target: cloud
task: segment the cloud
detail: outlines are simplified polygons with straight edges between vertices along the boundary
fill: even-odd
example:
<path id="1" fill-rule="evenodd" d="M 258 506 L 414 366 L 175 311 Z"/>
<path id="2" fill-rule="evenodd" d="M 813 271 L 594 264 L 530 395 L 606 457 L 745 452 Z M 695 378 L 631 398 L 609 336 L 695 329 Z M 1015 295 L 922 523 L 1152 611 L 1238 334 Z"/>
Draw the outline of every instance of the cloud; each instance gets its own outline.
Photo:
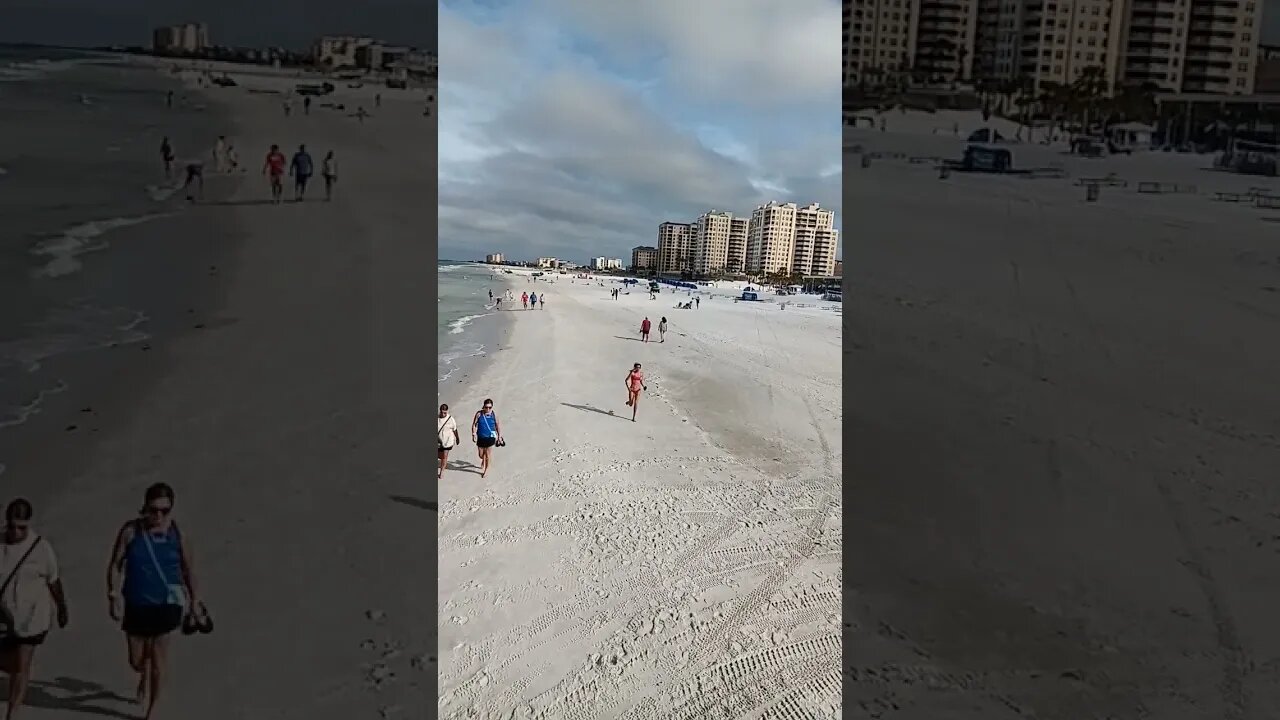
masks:
<path id="1" fill-rule="evenodd" d="M 689 221 L 710 208 L 745 214 L 765 200 L 819 201 L 838 210 L 840 201 L 839 88 L 835 81 L 830 101 L 800 101 L 798 89 L 769 105 L 753 99 L 754 110 L 698 102 L 689 96 L 690 88 L 666 76 L 665 63 L 631 68 L 598 47 L 615 39 L 604 29 L 573 28 L 548 4 L 535 13 L 521 4 L 506 7 L 454 2 L 440 6 L 441 37 L 439 234 L 442 258 L 471 259 L 493 251 L 524 260 L 547 254 L 579 261 L 595 255 L 627 257 L 632 246 L 655 243 L 657 224 L 665 220 Z M 731 96 L 736 88 L 722 86 L 719 91 Z M 838 51 L 829 64 L 839 71 Z"/>

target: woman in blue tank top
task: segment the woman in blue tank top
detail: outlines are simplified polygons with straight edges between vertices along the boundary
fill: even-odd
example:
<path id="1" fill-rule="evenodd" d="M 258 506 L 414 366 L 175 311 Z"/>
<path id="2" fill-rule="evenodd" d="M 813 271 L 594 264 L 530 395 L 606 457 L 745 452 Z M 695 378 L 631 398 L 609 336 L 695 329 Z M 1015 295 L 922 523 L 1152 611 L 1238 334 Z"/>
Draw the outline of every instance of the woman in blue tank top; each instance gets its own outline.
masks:
<path id="1" fill-rule="evenodd" d="M 117 535 L 108 572 L 108 598 L 111 618 L 120 623 L 127 637 L 129 665 L 139 674 L 137 690 L 139 703 L 148 703 L 146 717 L 152 717 L 166 663 L 167 653 L 167 636 L 190 618 L 195 628 L 211 630 L 211 624 L 199 600 L 198 589 L 192 568 L 189 540 L 183 536 L 173 518 L 174 492 L 167 484 L 157 483 L 146 490 L 141 518 L 126 522 Z"/>
<path id="2" fill-rule="evenodd" d="M 481 478 L 486 477 L 491 461 L 491 452 L 493 447 L 503 445 L 499 421 L 493 409 L 493 399 L 486 399 L 483 404 L 482 409 L 477 412 L 473 420 L 472 429 L 473 442 L 477 444 L 479 458 L 481 462 Z"/>

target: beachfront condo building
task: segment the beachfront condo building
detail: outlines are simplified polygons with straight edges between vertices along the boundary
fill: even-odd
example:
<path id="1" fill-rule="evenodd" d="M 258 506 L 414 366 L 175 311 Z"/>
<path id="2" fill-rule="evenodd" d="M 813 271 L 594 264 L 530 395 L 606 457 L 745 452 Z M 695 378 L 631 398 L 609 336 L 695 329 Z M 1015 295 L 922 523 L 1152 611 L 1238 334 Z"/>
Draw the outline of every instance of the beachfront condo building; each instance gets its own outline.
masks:
<path id="1" fill-rule="evenodd" d="M 1242 94 L 1253 93 L 1261 28 L 1262 0 L 846 0 L 844 10 L 844 77 L 846 85 L 872 84 L 908 79 L 911 84 L 935 84 L 979 79 L 1010 80 L 1026 79 L 1037 90 L 1050 83 L 1069 84 L 1094 67 L 1109 90 L 1121 84 L 1151 84 L 1167 92 Z"/>
<path id="2" fill-rule="evenodd" d="M 659 225 L 658 234 L 658 271 L 665 273 L 677 273 L 692 272 L 693 259 L 692 246 L 693 227 L 690 223 L 664 222 Z"/>
<path id="3" fill-rule="evenodd" d="M 752 214 L 745 262 L 747 274 L 760 275 L 790 271 L 794 246 L 794 236 L 797 207 L 795 203 L 770 202 L 755 209 Z"/>
<path id="4" fill-rule="evenodd" d="M 750 219 L 734 216 L 731 220 L 725 271 L 729 273 L 736 274 L 744 273 L 746 266 L 746 250 L 749 238 L 749 231 Z"/>
<path id="5" fill-rule="evenodd" d="M 839 231 L 834 228 L 834 212 L 822 208 L 815 203 L 804 207 L 797 208 L 792 257 L 791 274 L 801 276 L 810 275 L 833 276 L 834 272 Z"/>
<path id="6" fill-rule="evenodd" d="M 793 203 L 772 202 L 755 208 L 749 226 L 745 265 L 747 274 L 764 275 L 775 273 L 830 276 L 834 274 L 838 244 L 838 231 L 834 226 L 835 212 L 821 207 L 816 203 L 801 207 Z"/>
<path id="7" fill-rule="evenodd" d="M 631 256 L 631 267 L 636 270 L 640 271 L 655 270 L 658 268 L 658 249 L 651 246 L 637 246 L 632 249 Z"/>
<path id="8" fill-rule="evenodd" d="M 491 264 L 501 264 L 504 262 L 504 258 L 503 254 L 499 253 L 495 253 L 491 254 L 487 254 L 486 257 L 485 262 Z"/>
<path id="9" fill-rule="evenodd" d="M 157 28 L 153 32 L 153 50 L 158 53 L 197 53 L 210 47 L 208 28 L 205 23 L 185 23 Z"/>
<path id="10" fill-rule="evenodd" d="M 729 239 L 733 216 L 726 212 L 713 210 L 703 214 L 693 222 L 693 272 L 700 276 L 712 276 L 725 272 L 727 266 Z"/>

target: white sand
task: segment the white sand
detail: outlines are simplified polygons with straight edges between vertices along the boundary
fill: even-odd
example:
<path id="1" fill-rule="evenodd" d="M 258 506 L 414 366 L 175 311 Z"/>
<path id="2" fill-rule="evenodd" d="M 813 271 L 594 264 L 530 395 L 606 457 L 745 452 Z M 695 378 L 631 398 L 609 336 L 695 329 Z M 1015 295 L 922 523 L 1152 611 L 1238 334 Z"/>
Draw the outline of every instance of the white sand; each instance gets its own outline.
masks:
<path id="1" fill-rule="evenodd" d="M 422 117 L 419 96 L 384 93 L 383 108 L 363 125 L 341 113 L 317 111 L 284 118 L 273 96 L 249 94 L 244 86 L 211 93 L 212 102 L 227 103 L 244 131 L 232 138 L 249 173 L 230 205 L 199 205 L 186 211 L 206 218 L 235 213 L 245 235 L 234 266 L 220 268 L 226 287 L 221 307 L 208 309 L 208 327 L 165 344 L 165 371 L 127 416 L 105 430 L 85 473 L 65 481 L 67 492 L 41 513 L 39 526 L 60 552 L 73 615 L 72 629 L 54 634 L 37 659 L 36 680 L 43 688 L 23 717 L 64 720 L 80 712 L 124 717 L 138 709 L 110 694 L 133 695 L 123 636 L 107 619 L 103 572 L 114 531 L 139 507 L 141 490 L 149 483 L 164 480 L 177 487 L 177 517 L 195 544 L 199 573 L 218 627 L 210 637 L 174 638 L 173 665 L 160 718 L 190 719 L 422 717 L 435 667 L 430 625 L 429 526 L 433 519 L 424 499 L 432 460 L 423 444 L 424 403 L 434 384 L 429 336 L 415 316 L 432 306 L 421 278 L 430 264 L 434 216 L 422 199 L 435 197 L 435 121 Z M 288 151 L 305 141 L 317 157 L 334 148 L 341 163 L 341 185 L 332 205 L 316 201 L 278 206 L 259 204 L 269 193 L 259 169 L 268 144 L 278 143 Z M 236 180 L 210 175 L 211 189 Z"/>
<path id="2" fill-rule="evenodd" d="M 552 285 L 515 276 L 514 291 L 548 291 L 547 309 L 510 311 L 515 331 L 479 379 L 442 398 L 455 409 L 465 437 L 439 490 L 441 710 L 445 717 L 646 718 L 673 717 L 761 717 L 801 708 L 811 717 L 837 717 L 840 687 L 840 315 L 826 309 L 703 298 L 699 310 L 677 310 L 670 287 L 651 302 L 643 289 L 614 301 L 605 287 L 560 275 Z M 494 399 L 506 440 L 487 479 L 475 475 L 476 452 L 466 436 L 472 415 L 486 396 Z M 632 424 L 623 381 L 633 362 L 642 362 L 649 386 Z M 647 313 L 654 326 L 652 342 L 639 343 L 639 324 Z M 671 323 L 665 343 L 657 343 L 657 323 L 664 314 Z"/>
<path id="3" fill-rule="evenodd" d="M 862 170 L 855 155 L 846 155 L 846 304 L 850 366 L 846 432 L 859 440 L 844 468 L 857 487 L 847 543 L 855 634 L 846 647 L 852 673 L 844 701 L 853 714 L 986 720 L 998 718 L 1262 718 L 1280 706 L 1280 625 L 1274 618 L 1280 595 L 1276 576 L 1280 385 L 1274 379 L 1280 352 L 1280 211 L 1213 200 L 1213 190 L 1277 189 L 1277 180 L 1207 171 L 1212 158 L 1159 154 L 1089 160 L 1014 147 L 1016 166 L 1057 159 L 1072 174 L 1197 185 L 1196 194 L 1139 195 L 1135 188 L 1104 188 L 1099 203 L 1089 204 L 1073 181 L 957 174 L 943 181 L 929 165 L 884 158 Z M 963 143 L 919 135 L 860 131 L 847 137 L 873 151 L 958 157 Z"/>

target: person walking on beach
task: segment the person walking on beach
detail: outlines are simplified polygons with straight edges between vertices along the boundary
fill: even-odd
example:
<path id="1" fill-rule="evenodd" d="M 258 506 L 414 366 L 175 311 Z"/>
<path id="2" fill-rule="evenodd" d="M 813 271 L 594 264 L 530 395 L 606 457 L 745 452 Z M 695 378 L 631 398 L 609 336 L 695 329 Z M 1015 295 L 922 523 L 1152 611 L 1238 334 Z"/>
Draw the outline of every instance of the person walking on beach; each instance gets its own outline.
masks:
<path id="1" fill-rule="evenodd" d="M 626 405 L 632 407 L 633 411 L 632 417 L 632 421 L 636 422 L 636 415 L 640 393 L 648 388 L 644 382 L 644 375 L 641 369 L 641 363 L 635 363 L 632 369 L 625 378 L 625 383 L 628 390 L 628 398 Z"/>
<path id="2" fill-rule="evenodd" d="M 529 294 L 529 301 L 532 308 L 535 309 L 537 308 L 538 300 L 538 296 L 535 291 Z"/>
<path id="3" fill-rule="evenodd" d="M 337 183 L 338 173 L 337 164 L 334 151 L 328 151 L 322 163 L 322 173 L 325 183 L 326 202 L 332 201 L 333 186 Z"/>
<path id="4" fill-rule="evenodd" d="M 193 567 L 191 541 L 179 529 L 173 516 L 175 493 L 168 484 L 158 483 L 147 488 L 139 517 L 126 522 L 117 533 L 107 569 L 107 593 L 111 620 L 120 622 L 127 640 L 129 666 L 138 674 L 137 701 L 146 707 L 145 720 L 153 720 L 167 667 L 169 634 L 189 620 L 201 631 L 208 632 L 213 628 L 201 601 Z"/>
<path id="5" fill-rule="evenodd" d="M 239 166 L 238 153 L 233 145 L 229 144 L 227 148 L 227 163 L 230 172 L 234 173 L 239 171 Z"/>
<path id="6" fill-rule="evenodd" d="M 498 418 L 493 409 L 493 402 L 491 398 L 483 401 L 482 409 L 476 412 L 472 425 L 472 438 L 478 449 L 478 456 L 481 463 L 481 479 L 486 476 L 491 464 L 491 454 L 494 447 L 504 446 Z"/>
<path id="7" fill-rule="evenodd" d="M 219 136 L 216 143 L 213 151 L 213 155 L 215 162 L 215 170 L 220 173 L 226 172 L 227 168 L 227 145 L 225 136 Z"/>
<path id="8" fill-rule="evenodd" d="M 648 343 L 651 325 L 650 320 L 645 316 L 641 324 L 641 338 L 643 342 Z"/>
<path id="9" fill-rule="evenodd" d="M 188 201 L 193 202 L 203 197 L 203 164 L 199 162 L 191 162 L 186 165 L 186 178 L 183 187 Z"/>
<path id="10" fill-rule="evenodd" d="M 312 101 L 310 96 L 306 96 L 303 101 L 304 115 L 309 115 Z"/>
<path id="11" fill-rule="evenodd" d="M 695 297 L 695 308 L 701 307 L 700 306 L 700 297 Z"/>
<path id="12" fill-rule="evenodd" d="M 164 170 L 165 177 L 169 179 L 172 175 L 172 169 L 175 156 L 168 137 L 163 137 L 160 149 Z"/>
<path id="13" fill-rule="evenodd" d="M 456 419 L 450 415 L 448 404 L 441 404 L 439 409 L 438 422 L 438 480 L 442 478 L 447 465 L 449 452 L 460 443 L 460 439 Z"/>
<path id="14" fill-rule="evenodd" d="M 278 204 L 282 201 L 283 185 L 283 178 L 286 167 L 286 158 L 277 145 L 272 144 L 265 159 L 263 171 L 269 177 L 273 202 Z"/>
<path id="15" fill-rule="evenodd" d="M 667 320 L 665 316 L 661 318 L 658 326 L 658 330 L 660 335 L 660 342 L 665 342 L 665 333 L 667 329 Z"/>
<path id="16" fill-rule="evenodd" d="M 528 301 L 529 297 L 528 292 L 523 292 L 521 296 L 522 308 L 528 310 Z"/>
<path id="17" fill-rule="evenodd" d="M 24 703 L 36 649 L 44 642 L 55 621 L 60 629 L 68 625 L 68 611 L 55 554 L 49 543 L 32 530 L 33 507 L 29 501 L 19 498 L 9 503 L 5 512 L 5 522 L 0 542 L 0 670 L 9 676 L 6 720 L 14 720 Z"/>
<path id="18" fill-rule="evenodd" d="M 305 145 L 300 145 L 293 157 L 290 166 L 290 173 L 295 182 L 295 202 L 303 202 L 308 182 L 314 170 L 314 166 L 312 158 L 306 149 Z"/>
<path id="19" fill-rule="evenodd" d="M 493 301 L 494 297 L 491 289 L 489 289 L 488 292 L 488 296 L 490 301 Z"/>

